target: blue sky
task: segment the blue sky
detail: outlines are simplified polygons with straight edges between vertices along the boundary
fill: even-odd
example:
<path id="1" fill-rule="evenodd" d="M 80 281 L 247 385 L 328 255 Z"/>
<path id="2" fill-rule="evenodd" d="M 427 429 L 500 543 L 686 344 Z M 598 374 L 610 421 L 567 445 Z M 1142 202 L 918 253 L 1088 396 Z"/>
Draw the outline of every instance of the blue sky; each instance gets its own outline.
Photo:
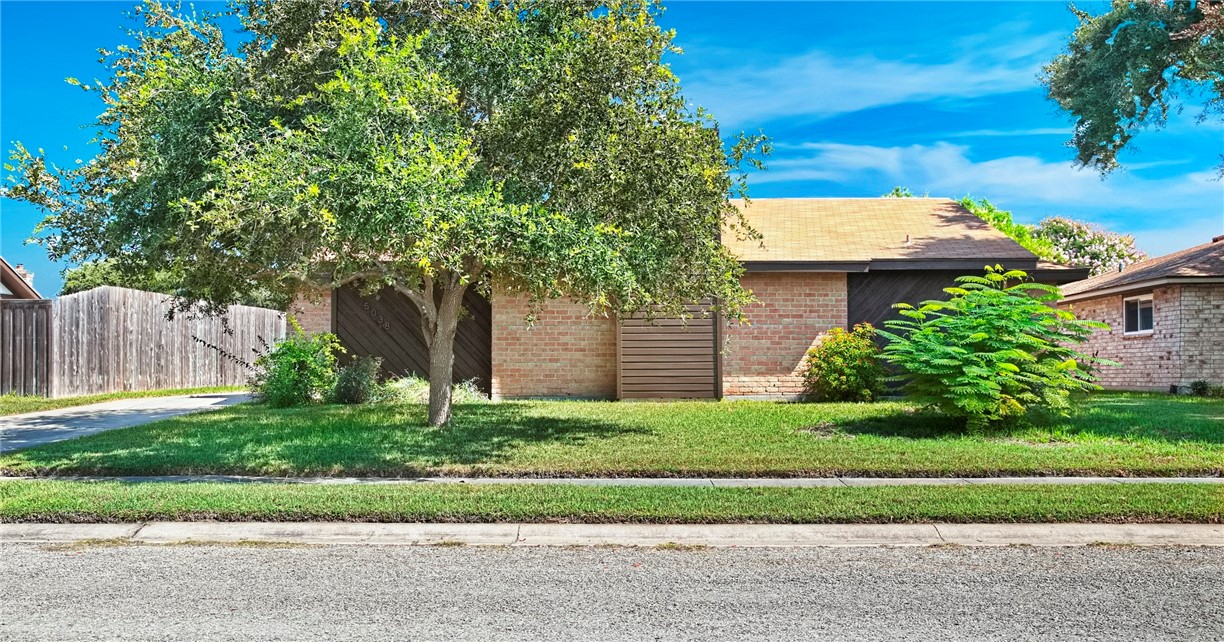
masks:
<path id="1" fill-rule="evenodd" d="M 1092 172 L 1075 170 L 1070 163 L 1070 120 L 1045 98 L 1037 79 L 1041 64 L 1060 51 L 1077 22 L 1062 2 L 818 2 L 814 3 L 672 2 L 662 18 L 686 53 L 670 61 L 691 100 L 712 110 L 725 132 L 765 130 L 777 146 L 767 172 L 751 177 L 752 196 L 877 196 L 900 184 L 933 196 L 987 196 L 1026 223 L 1061 214 L 1137 235 L 1141 248 L 1158 255 L 1201 243 L 1224 231 L 1224 183 L 1215 180 L 1224 146 L 1224 127 L 1217 123 L 1195 124 L 1201 109 L 1191 104 L 1163 130 L 1144 132 L 1122 157 L 1125 168 L 1104 179 Z M 7 151 L 13 140 L 44 148 L 63 164 L 90 157 L 88 123 L 101 109 L 95 98 L 62 82 L 68 75 L 88 79 L 103 73 L 95 49 L 120 44 L 132 2 L 16 2 L 0 0 L 0 137 Z M 22 244 L 42 215 L 22 204 L 0 200 L 0 254 L 35 271 L 37 287 L 47 296 L 58 291 L 60 267 L 49 262 L 42 247 Z M 1107 6 L 1102 2 L 1080 2 L 1077 6 L 1095 12 Z"/>

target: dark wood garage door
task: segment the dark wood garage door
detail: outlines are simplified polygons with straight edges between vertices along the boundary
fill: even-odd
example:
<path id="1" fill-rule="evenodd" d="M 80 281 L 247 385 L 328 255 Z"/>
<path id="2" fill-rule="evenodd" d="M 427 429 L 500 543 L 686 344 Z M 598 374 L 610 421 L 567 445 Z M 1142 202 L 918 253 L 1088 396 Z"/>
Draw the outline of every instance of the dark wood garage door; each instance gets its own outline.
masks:
<path id="1" fill-rule="evenodd" d="M 655 319 L 653 323 L 643 318 L 625 318 L 620 321 L 618 344 L 618 396 L 624 399 L 695 398 L 714 399 L 720 396 L 718 353 L 718 328 L 716 319 L 695 318 L 684 321 L 677 319 Z"/>
<path id="2" fill-rule="evenodd" d="M 429 359 L 420 324 L 420 313 L 412 302 L 392 288 L 387 288 L 373 296 L 363 297 L 356 287 L 346 286 L 333 291 L 333 329 L 351 356 L 382 356 L 384 372 L 392 377 L 413 374 L 428 376 Z M 489 393 L 491 380 L 491 310 L 489 300 L 472 290 L 467 290 L 464 299 L 465 312 L 460 321 L 455 341 L 454 382 L 475 379 L 482 391 Z"/>

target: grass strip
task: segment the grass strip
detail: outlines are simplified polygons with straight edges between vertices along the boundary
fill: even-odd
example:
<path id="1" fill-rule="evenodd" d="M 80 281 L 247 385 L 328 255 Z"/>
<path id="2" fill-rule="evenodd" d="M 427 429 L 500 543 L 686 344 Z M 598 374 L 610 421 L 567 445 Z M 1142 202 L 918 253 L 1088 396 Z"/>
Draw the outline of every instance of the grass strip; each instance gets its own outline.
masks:
<path id="1" fill-rule="evenodd" d="M 940 522 L 985 523 L 1048 522 L 1220 523 L 1224 514 L 1224 488 L 1217 485 L 1130 484 L 1126 485 L 1026 485 L 1010 486 L 817 488 L 594 487 L 550 485 L 425 484 L 417 485 L 335 485 L 79 482 L 35 480 L 0 482 L 0 521 L 48 523 L 174 521 L 524 522 L 621 523 L 908 523 Z"/>
<path id="2" fill-rule="evenodd" d="M 81 396 L 57 398 L 49 398 L 32 396 L 0 395 L 0 416 L 28 413 L 126 399 L 231 392 L 242 391 L 244 387 L 224 386 L 216 387 L 186 388 L 146 391 L 130 391 Z"/>
<path id="3" fill-rule="evenodd" d="M 565 476 L 727 477 L 1101 475 L 1159 476 L 1224 474 L 1224 401 L 1165 395 L 1101 394 L 1080 400 L 1072 417 L 1055 419 L 1045 425 L 1001 428 L 984 435 L 967 435 L 961 422 L 921 412 L 903 403 L 845 404 L 783 404 L 767 402 L 679 403 L 529 402 L 459 405 L 451 427 L 441 431 L 425 426 L 425 407 L 415 404 L 386 404 L 275 409 L 256 404 L 244 404 L 0 455 L 0 472 L 12 475 L 144 475 L 217 474 L 305 476 Z"/>

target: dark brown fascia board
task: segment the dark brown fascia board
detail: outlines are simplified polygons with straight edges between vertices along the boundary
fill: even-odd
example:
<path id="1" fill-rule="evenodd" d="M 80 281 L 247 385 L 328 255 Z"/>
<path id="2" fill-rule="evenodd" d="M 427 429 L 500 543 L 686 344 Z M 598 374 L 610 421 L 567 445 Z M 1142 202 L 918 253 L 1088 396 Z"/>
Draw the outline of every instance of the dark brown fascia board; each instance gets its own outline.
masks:
<path id="1" fill-rule="evenodd" d="M 1020 269 L 1031 273 L 1036 271 L 1036 259 L 1014 259 L 976 258 L 974 259 L 876 259 L 868 261 L 744 261 L 743 264 L 747 272 L 837 272 L 862 273 L 873 271 L 929 270 L 981 272 L 986 265 L 1001 264 L 1010 269 Z"/>
<path id="2" fill-rule="evenodd" d="M 1046 281 L 1053 281 L 1060 284 L 1065 284 L 1084 280 L 1089 278 L 1090 268 L 1086 267 L 1069 267 L 1067 268 L 1037 268 L 1027 271 L 1029 276 L 1035 280 Z"/>
<path id="3" fill-rule="evenodd" d="M 868 272 L 870 261 L 847 261 L 843 262 L 833 261 L 744 261 L 743 264 L 747 272 Z"/>
<path id="4" fill-rule="evenodd" d="M 938 270 L 942 271 L 957 270 L 965 270 L 975 272 L 982 272 L 987 265 L 1002 265 L 1008 269 L 1017 269 L 1031 272 L 1037 268 L 1037 259 L 1011 258 L 969 258 L 967 259 L 873 259 L 870 263 L 870 271 L 917 270 Z"/>

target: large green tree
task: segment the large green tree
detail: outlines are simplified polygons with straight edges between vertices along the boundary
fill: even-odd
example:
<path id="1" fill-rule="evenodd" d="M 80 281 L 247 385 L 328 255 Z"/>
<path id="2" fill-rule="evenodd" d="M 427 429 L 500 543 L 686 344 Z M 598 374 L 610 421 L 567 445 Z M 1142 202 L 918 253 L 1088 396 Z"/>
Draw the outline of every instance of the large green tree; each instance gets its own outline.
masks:
<path id="1" fill-rule="evenodd" d="M 743 162 L 756 164 L 764 139 L 742 137 L 726 150 L 711 117 L 687 104 L 663 56 L 673 52 L 672 34 L 656 26 L 659 8 L 650 2 L 381 2 L 250 0 L 233 6 L 244 27 L 241 47 L 227 46 L 215 16 L 184 15 L 152 1 L 144 6 L 137 45 L 106 54 L 114 77 L 94 87 L 106 105 L 98 124 L 102 151 L 87 164 L 60 170 L 19 144 L 13 152 L 17 181 L 8 192 L 48 211 L 42 237 L 54 257 L 107 257 L 131 269 L 169 271 L 185 301 L 199 298 L 220 306 L 259 289 L 290 294 L 312 287 L 393 287 L 417 305 L 430 355 L 430 424 L 449 422 L 454 337 L 465 290 L 498 286 L 530 294 L 534 301 L 565 296 L 611 314 L 644 309 L 681 313 L 686 302 L 711 296 L 732 317 L 751 299 L 737 281 L 742 267 L 720 242 L 719 233 L 753 234 L 728 199 L 744 196 Z"/>
<path id="2" fill-rule="evenodd" d="M 1180 108 L 1187 93 L 1203 93 L 1208 103 L 1201 117 L 1218 119 L 1224 112 L 1224 3 L 1219 0 L 1114 0 L 1109 11 L 1095 16 L 1071 6 L 1080 21 L 1066 51 L 1045 67 L 1045 82 L 1050 97 L 1077 119 L 1071 143 L 1076 150 L 1078 164 L 1106 173 L 1118 167 L 1117 155 L 1143 126 L 1162 126 L 1170 110 Z"/>

